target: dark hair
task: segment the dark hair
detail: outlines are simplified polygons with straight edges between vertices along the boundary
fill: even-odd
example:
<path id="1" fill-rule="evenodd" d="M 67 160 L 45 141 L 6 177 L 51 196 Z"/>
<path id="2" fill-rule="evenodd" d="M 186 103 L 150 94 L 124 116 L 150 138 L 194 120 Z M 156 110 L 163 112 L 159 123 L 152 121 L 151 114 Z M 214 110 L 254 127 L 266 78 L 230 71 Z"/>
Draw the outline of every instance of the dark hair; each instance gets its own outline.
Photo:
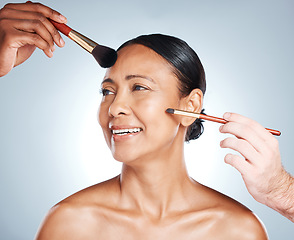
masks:
<path id="1" fill-rule="evenodd" d="M 172 66 L 174 74 L 175 74 L 179 81 L 179 89 L 181 97 L 185 97 L 189 95 L 192 90 L 197 88 L 201 90 L 204 94 L 206 89 L 206 85 L 205 74 L 204 69 L 201 63 L 199 58 L 193 49 L 184 41 L 178 38 L 171 36 L 160 34 L 153 34 L 149 35 L 143 35 L 136 38 L 130 40 L 126 42 L 119 47 L 117 51 L 125 47 L 130 45 L 137 44 L 143 45 L 151 49 L 161 56 Z M 196 119 L 189 127 L 186 134 L 185 141 L 196 139 L 201 135 L 204 129 L 202 123 L 201 119 Z"/>

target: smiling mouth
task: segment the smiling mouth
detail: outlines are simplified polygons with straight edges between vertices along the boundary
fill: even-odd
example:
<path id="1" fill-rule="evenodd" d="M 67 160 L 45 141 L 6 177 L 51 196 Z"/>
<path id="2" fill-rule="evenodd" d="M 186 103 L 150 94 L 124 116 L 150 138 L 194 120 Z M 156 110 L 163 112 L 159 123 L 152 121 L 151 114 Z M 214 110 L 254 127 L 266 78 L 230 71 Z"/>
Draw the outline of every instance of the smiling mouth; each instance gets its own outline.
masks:
<path id="1" fill-rule="evenodd" d="M 112 130 L 112 134 L 115 135 L 122 135 L 120 136 L 125 135 L 135 133 L 141 132 L 143 130 L 140 128 L 134 128 L 130 129 L 122 129 Z"/>

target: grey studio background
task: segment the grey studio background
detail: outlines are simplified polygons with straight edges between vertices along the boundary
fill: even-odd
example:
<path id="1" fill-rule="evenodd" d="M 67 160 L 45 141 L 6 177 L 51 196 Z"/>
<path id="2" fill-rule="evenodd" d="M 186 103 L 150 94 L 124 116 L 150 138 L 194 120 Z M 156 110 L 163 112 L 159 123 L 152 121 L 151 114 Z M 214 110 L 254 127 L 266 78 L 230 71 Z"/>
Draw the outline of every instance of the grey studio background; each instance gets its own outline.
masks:
<path id="1" fill-rule="evenodd" d="M 158 32 L 177 36 L 187 41 L 200 57 L 207 74 L 207 91 L 204 104 L 207 114 L 222 116 L 225 111 L 237 112 L 256 120 L 266 127 L 278 129 L 283 133 L 279 140 L 283 164 L 289 172 L 294 173 L 293 144 L 294 129 L 292 121 L 293 117 L 294 32 L 293 27 L 294 17 L 293 13 L 294 1 L 288 0 L 264 1 L 255 0 L 243 1 L 202 1 L 198 0 L 184 1 L 157 0 L 153 1 L 54 1 L 44 0 L 43 3 L 63 13 L 68 19 L 68 25 L 100 43 L 116 48 L 125 41 L 138 35 Z M 105 71 L 98 66 L 93 57 L 64 36 L 66 46 L 62 49 L 57 49 L 52 59 L 47 58 L 42 51 L 37 50 L 27 62 L 17 67 L 6 76 L 0 79 L 0 193 L 0 240 L 28 240 L 33 239 L 40 223 L 51 206 L 77 191 L 119 174 L 121 165 L 112 159 L 97 121 L 97 111 L 100 100 L 99 87 Z M 186 145 L 186 159 L 190 175 L 196 180 L 236 199 L 256 213 L 266 226 L 270 239 L 293 240 L 294 224 L 274 211 L 256 202 L 248 193 L 239 173 L 230 166 L 224 163 L 223 158 L 230 151 L 219 148 L 219 142 L 226 137 L 218 132 L 219 124 L 206 122 L 204 134 L 201 138 Z M 1 0 L 1 7 L 8 2 Z"/>

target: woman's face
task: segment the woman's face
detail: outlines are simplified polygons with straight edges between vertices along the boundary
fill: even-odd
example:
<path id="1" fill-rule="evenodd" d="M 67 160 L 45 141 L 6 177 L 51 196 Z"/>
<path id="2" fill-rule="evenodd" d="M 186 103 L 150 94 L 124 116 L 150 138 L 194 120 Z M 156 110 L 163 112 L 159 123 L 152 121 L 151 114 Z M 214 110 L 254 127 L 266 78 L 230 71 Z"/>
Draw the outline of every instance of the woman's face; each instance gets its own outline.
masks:
<path id="1" fill-rule="evenodd" d="M 118 59 L 114 66 L 107 70 L 106 74 L 102 83 L 102 90 L 103 96 L 99 111 L 99 121 L 107 143 L 115 159 L 124 162 L 130 162 L 139 159 L 157 157 L 170 149 L 178 134 L 178 130 L 180 125 L 172 115 L 166 113 L 165 110 L 170 107 L 175 108 L 179 107 L 181 100 L 179 97 L 178 81 L 172 72 L 170 65 L 159 55 L 152 50 L 142 45 L 135 44 L 121 49 L 118 53 Z"/>

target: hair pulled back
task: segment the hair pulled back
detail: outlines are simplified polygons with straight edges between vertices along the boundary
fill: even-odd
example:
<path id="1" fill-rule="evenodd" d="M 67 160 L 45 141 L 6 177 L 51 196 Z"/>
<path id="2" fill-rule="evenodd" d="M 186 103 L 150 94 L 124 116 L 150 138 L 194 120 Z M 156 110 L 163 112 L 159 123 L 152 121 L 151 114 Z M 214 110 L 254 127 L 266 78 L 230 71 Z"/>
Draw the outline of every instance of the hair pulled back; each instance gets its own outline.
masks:
<path id="1" fill-rule="evenodd" d="M 127 46 L 135 44 L 140 44 L 147 47 L 151 49 L 161 56 L 172 66 L 173 72 L 179 80 L 179 87 L 180 97 L 184 97 L 188 96 L 193 89 L 200 89 L 204 95 L 206 89 L 206 85 L 205 74 L 204 69 L 199 58 L 193 49 L 184 41 L 178 38 L 171 36 L 160 34 L 151 34 L 149 35 L 142 35 L 136 38 L 130 40 L 126 42 L 119 47 L 117 51 Z M 185 138 L 185 141 L 187 141 L 199 138 L 203 132 L 204 128 L 202 124 L 202 120 L 196 119 L 188 128 Z"/>

